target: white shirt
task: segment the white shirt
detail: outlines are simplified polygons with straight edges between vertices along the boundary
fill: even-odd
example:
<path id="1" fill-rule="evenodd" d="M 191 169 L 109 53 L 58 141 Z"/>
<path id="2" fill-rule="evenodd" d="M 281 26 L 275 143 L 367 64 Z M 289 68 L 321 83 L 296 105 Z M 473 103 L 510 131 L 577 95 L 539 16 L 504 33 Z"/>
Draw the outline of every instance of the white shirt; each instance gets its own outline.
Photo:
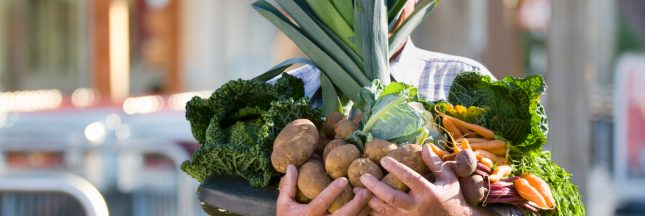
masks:
<path id="1" fill-rule="evenodd" d="M 465 71 L 478 71 L 493 78 L 495 77 L 482 65 L 476 61 L 468 58 L 450 55 L 437 52 L 432 52 L 417 48 L 410 40 L 398 56 L 390 62 L 391 74 L 396 81 L 405 83 L 417 87 L 420 96 L 432 101 L 436 100 L 447 99 L 448 93 L 453 81 L 458 74 Z M 288 72 L 290 74 L 302 79 L 305 84 L 305 95 L 311 98 L 320 87 L 320 70 L 314 66 L 310 65 L 306 65 Z M 274 83 L 277 77 L 269 81 L 269 83 Z"/>

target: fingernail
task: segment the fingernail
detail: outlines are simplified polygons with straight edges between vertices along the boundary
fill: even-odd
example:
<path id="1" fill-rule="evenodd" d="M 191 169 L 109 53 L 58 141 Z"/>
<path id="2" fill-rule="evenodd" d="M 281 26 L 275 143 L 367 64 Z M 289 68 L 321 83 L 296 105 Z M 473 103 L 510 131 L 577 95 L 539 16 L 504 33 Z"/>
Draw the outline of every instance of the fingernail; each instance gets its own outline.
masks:
<path id="1" fill-rule="evenodd" d="M 373 177 L 372 176 L 368 174 L 365 174 L 360 177 L 361 182 L 366 186 L 372 185 L 371 184 L 372 182 L 371 181 Z"/>
<path id="2" fill-rule="evenodd" d="M 390 157 L 383 157 L 381 160 L 381 165 L 386 166 L 386 165 L 390 165 L 394 159 Z"/>
<path id="3" fill-rule="evenodd" d="M 348 181 L 347 178 L 343 177 L 342 177 L 338 179 L 337 178 L 336 185 L 339 186 L 344 186 L 347 182 Z"/>

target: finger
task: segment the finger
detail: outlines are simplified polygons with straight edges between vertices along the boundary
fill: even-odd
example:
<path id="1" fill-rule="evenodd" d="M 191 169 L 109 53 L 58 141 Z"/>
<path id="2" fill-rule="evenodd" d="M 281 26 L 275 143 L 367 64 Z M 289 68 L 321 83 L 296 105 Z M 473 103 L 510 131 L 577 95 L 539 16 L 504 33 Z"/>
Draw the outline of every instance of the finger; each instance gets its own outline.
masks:
<path id="1" fill-rule="evenodd" d="M 411 191 L 421 191 L 427 189 L 427 183 L 429 183 L 425 178 L 418 173 L 407 166 L 397 161 L 390 157 L 385 157 L 381 159 L 381 165 L 387 170 L 398 178 L 402 182 L 409 187 Z"/>
<path id="2" fill-rule="evenodd" d="M 441 158 L 432 151 L 430 146 L 428 145 L 430 144 L 425 144 L 422 149 L 422 158 L 425 163 L 434 175 L 435 177 L 439 177 L 442 173 L 442 166 L 443 162 Z"/>
<path id="3" fill-rule="evenodd" d="M 370 192 L 366 189 L 360 188 L 356 187 L 358 188 L 354 188 L 355 193 L 356 194 L 352 200 L 345 204 L 339 210 L 334 213 L 334 215 L 358 215 L 366 204 L 371 198 L 372 197 Z"/>
<path id="4" fill-rule="evenodd" d="M 382 200 L 377 197 L 373 197 L 369 200 L 368 205 L 372 210 L 371 216 L 372 215 L 395 215 L 396 213 L 396 208 L 392 206 L 389 205 Z"/>
<path id="5" fill-rule="evenodd" d="M 335 180 L 308 204 L 310 211 L 309 213 L 313 215 L 320 215 L 326 212 L 329 207 L 334 201 L 342 192 L 348 184 L 348 180 L 346 178 L 342 177 Z"/>
<path id="6" fill-rule="evenodd" d="M 298 174 L 296 167 L 292 165 L 288 165 L 287 167 L 287 171 L 284 177 L 283 176 L 280 182 L 279 188 L 279 192 L 278 201 L 279 202 L 283 203 L 294 199 L 296 193 L 296 189 Z"/>
<path id="7" fill-rule="evenodd" d="M 370 190 L 375 196 L 384 201 L 388 204 L 394 206 L 401 208 L 408 209 L 413 206 L 413 197 L 403 192 L 393 189 L 387 185 L 381 182 L 372 176 L 367 174 L 362 176 L 361 176 L 360 180 L 368 190 Z"/>
<path id="8" fill-rule="evenodd" d="M 445 163 L 433 152 L 428 144 L 423 146 L 422 153 L 422 157 L 424 161 L 436 178 L 435 180 L 435 184 L 439 182 L 445 182 L 449 183 L 457 181 L 457 178 L 452 168 Z M 431 183 L 431 185 L 435 185 Z"/>

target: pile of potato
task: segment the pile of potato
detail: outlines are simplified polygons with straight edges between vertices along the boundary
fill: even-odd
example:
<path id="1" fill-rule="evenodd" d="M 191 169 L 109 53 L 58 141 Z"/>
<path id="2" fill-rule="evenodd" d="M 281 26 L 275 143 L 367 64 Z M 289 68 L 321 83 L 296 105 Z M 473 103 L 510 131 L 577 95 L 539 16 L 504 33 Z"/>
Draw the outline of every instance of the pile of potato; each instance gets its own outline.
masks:
<path id="1" fill-rule="evenodd" d="M 297 201 L 306 203 L 313 199 L 335 179 L 342 177 L 347 177 L 350 183 L 340 196 L 336 199 L 328 210 L 331 214 L 354 197 L 352 187 L 363 187 L 359 177 L 365 174 L 369 174 L 394 188 L 403 191 L 407 191 L 408 187 L 392 174 L 388 174 L 380 165 L 381 158 L 388 156 L 406 165 L 419 173 L 427 173 L 427 168 L 421 157 L 421 146 L 416 144 L 397 145 L 384 140 L 374 139 L 366 143 L 364 152 L 360 151 L 355 145 L 346 142 L 344 138 L 350 135 L 357 129 L 362 115 L 349 119 L 341 113 L 335 112 L 328 115 L 320 133 L 313 123 L 306 119 L 299 119 L 292 122 L 285 127 L 276 138 L 271 157 L 272 164 L 278 172 L 285 173 L 288 164 L 292 164 L 299 168 Z"/>

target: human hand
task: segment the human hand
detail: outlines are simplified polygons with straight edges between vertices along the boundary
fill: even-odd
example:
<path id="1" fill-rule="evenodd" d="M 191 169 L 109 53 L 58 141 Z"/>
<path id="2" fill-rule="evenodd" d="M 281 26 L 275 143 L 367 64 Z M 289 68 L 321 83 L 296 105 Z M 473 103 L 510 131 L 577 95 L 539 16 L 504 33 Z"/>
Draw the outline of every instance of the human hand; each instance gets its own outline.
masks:
<path id="1" fill-rule="evenodd" d="M 335 180 L 308 204 L 301 204 L 296 201 L 295 198 L 297 187 L 298 172 L 295 166 L 291 165 L 288 165 L 286 175 L 281 179 L 279 191 L 280 192 L 278 197 L 276 215 L 280 216 L 285 215 L 326 215 L 329 207 L 341 193 L 348 183 L 348 179 L 343 177 Z M 370 199 L 371 195 L 368 190 L 361 188 L 354 188 L 355 195 L 352 200 L 347 203 L 331 215 L 357 215 Z"/>
<path id="2" fill-rule="evenodd" d="M 392 188 L 369 175 L 365 175 L 361 177 L 361 181 L 374 195 L 370 200 L 368 204 L 373 210 L 372 215 L 476 215 L 487 214 L 486 210 L 481 208 L 474 208 L 468 205 L 461 193 L 459 183 L 456 176 L 450 166 L 445 166 L 445 164 L 435 153 L 431 151 L 428 145 L 424 145 L 422 151 L 422 157 L 424 161 L 436 178 L 434 183 L 430 182 L 420 174 L 414 171 L 405 165 L 389 157 L 384 157 L 381 161 L 381 166 L 397 177 L 410 188 L 410 192 L 406 193 Z"/>

